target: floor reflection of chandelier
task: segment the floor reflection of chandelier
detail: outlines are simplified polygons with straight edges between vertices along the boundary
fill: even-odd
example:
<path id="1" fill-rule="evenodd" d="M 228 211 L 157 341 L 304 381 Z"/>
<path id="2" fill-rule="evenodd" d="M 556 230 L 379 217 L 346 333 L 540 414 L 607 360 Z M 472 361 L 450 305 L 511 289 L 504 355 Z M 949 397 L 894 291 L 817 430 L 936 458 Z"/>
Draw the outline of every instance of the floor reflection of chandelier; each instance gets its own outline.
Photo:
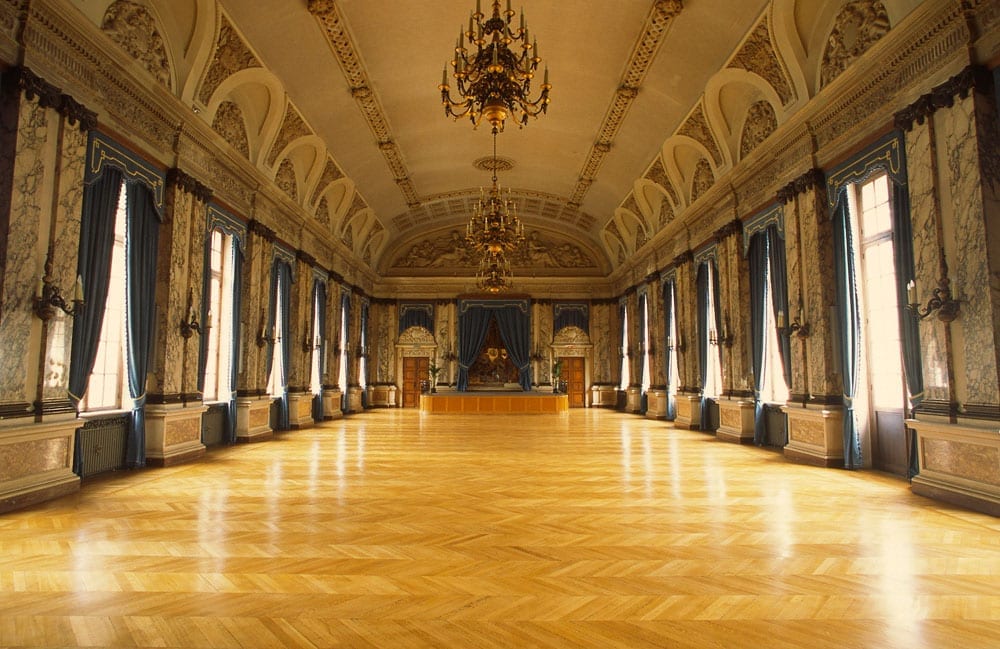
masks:
<path id="1" fill-rule="evenodd" d="M 455 118 L 469 116 L 475 127 L 485 118 L 492 126 L 493 132 L 502 131 L 507 117 L 511 115 L 520 126 L 526 124 L 529 117 L 535 117 L 547 111 L 550 88 L 547 68 L 540 94 L 534 100 L 530 99 L 532 80 L 540 62 L 537 41 L 531 41 L 523 12 L 520 16 L 520 26 L 515 28 L 510 25 L 515 14 L 508 0 L 506 10 L 501 13 L 499 0 L 493 0 L 491 17 L 481 11 L 481 0 L 477 0 L 476 11 L 469 16 L 468 29 L 461 29 L 455 47 L 455 56 L 450 62 L 457 85 L 459 101 L 452 99 L 448 82 L 448 68 L 446 63 L 439 88 L 446 114 Z M 513 45 L 522 51 L 517 54 L 509 48 Z M 469 48 L 464 45 L 468 38 Z"/>
<path id="2" fill-rule="evenodd" d="M 513 275 L 511 271 L 509 262 L 503 252 L 487 252 L 482 259 L 476 276 L 478 289 L 488 293 L 500 293 L 513 287 Z"/>

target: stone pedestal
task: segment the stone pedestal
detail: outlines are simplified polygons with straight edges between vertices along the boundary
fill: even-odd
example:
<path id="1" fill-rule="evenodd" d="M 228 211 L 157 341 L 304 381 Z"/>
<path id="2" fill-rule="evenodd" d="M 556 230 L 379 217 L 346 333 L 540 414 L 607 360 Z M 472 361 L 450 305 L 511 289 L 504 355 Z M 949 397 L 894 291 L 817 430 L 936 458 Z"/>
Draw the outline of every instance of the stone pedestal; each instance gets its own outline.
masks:
<path id="1" fill-rule="evenodd" d="M 591 403 L 592 407 L 596 407 L 615 408 L 617 400 L 617 388 L 612 385 L 593 385 L 591 388 Z"/>
<path id="2" fill-rule="evenodd" d="M 298 429 L 312 426 L 315 422 L 313 418 L 312 405 L 314 395 L 310 392 L 297 392 L 288 394 L 289 427 L 292 429 Z"/>
<path id="3" fill-rule="evenodd" d="M 647 393 L 647 408 L 645 416 L 650 419 L 665 419 L 667 415 L 667 406 L 668 394 L 666 390 L 662 389 L 651 389 Z"/>
<path id="4" fill-rule="evenodd" d="M 907 420 L 906 425 L 917 434 L 917 452 L 919 464 L 919 474 L 912 479 L 911 489 L 914 493 L 977 510 L 995 516 L 1000 516 L 1000 435 L 995 429 L 989 430 L 964 426 L 957 424 Z"/>
<path id="5" fill-rule="evenodd" d="M 843 466 L 844 461 L 843 438 L 843 413 L 842 409 L 790 407 L 786 406 L 781 409 L 787 415 L 788 429 L 788 443 L 784 448 L 784 456 L 789 459 L 819 466 Z"/>
<path id="6" fill-rule="evenodd" d="M 80 478 L 72 472 L 75 433 L 85 422 L 81 419 L 73 419 L 42 423 L 31 423 L 0 428 L 0 513 L 20 508 L 78 491 L 80 487 Z"/>
<path id="7" fill-rule="evenodd" d="M 640 387 L 636 386 L 630 386 L 626 392 L 626 404 L 625 411 L 631 413 L 641 413 L 641 405 L 642 391 Z"/>
<path id="8" fill-rule="evenodd" d="M 268 395 L 261 397 L 241 397 L 237 399 L 237 419 L 236 432 L 237 442 L 254 442 L 272 440 L 273 432 L 270 426 L 270 411 L 271 399 Z"/>
<path id="9" fill-rule="evenodd" d="M 202 443 L 202 415 L 208 408 L 198 401 L 197 405 L 170 404 L 164 405 L 145 405 L 146 452 L 147 464 L 151 466 L 169 466 L 201 458 L 207 450 Z"/>
<path id="10" fill-rule="evenodd" d="M 675 426 L 679 428 L 685 428 L 696 430 L 701 428 L 701 398 L 699 394 L 679 394 L 676 395 L 676 411 Z"/>
<path id="11" fill-rule="evenodd" d="M 368 404 L 372 407 L 397 407 L 396 399 L 397 391 L 397 387 L 392 384 L 377 384 L 368 386 Z"/>
<path id="12" fill-rule="evenodd" d="M 359 386 L 350 386 L 348 389 L 348 403 L 347 412 L 350 413 L 360 412 L 363 410 L 362 395 L 364 393 L 364 389 Z"/>
<path id="13" fill-rule="evenodd" d="M 754 417 L 755 409 L 753 400 L 740 399 L 720 398 L 717 402 L 719 409 L 719 426 L 716 432 L 716 437 L 723 441 L 738 443 L 752 443 L 754 435 Z"/>
<path id="14" fill-rule="evenodd" d="M 340 418 L 344 415 L 341 410 L 342 393 L 339 388 L 332 389 L 323 389 L 324 420 L 330 420 Z"/>

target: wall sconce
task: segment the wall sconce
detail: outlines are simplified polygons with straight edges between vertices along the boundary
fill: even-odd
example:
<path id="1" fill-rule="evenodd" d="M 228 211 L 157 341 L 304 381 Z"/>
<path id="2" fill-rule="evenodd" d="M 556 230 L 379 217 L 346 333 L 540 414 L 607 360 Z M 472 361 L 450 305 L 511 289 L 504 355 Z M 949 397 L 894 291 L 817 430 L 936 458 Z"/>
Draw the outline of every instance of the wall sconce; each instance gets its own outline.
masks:
<path id="1" fill-rule="evenodd" d="M 318 336 L 311 342 L 309 336 L 304 336 L 302 344 L 302 349 L 304 353 L 308 353 L 314 350 L 320 349 L 321 345 L 321 340 Z"/>
<path id="2" fill-rule="evenodd" d="M 273 328 L 269 333 L 265 326 L 264 317 L 262 313 L 256 342 L 258 347 L 263 348 L 266 344 L 274 345 L 278 339 L 274 336 L 274 332 Z"/>
<path id="3" fill-rule="evenodd" d="M 666 343 L 666 347 L 668 352 L 684 352 L 685 346 L 683 340 L 679 336 L 676 342 L 673 340 L 671 336 L 667 336 Z"/>
<path id="4" fill-rule="evenodd" d="M 193 333 L 203 334 L 202 329 L 197 320 L 193 304 L 193 289 L 189 288 L 187 307 L 188 315 L 186 319 L 182 319 L 180 323 L 180 330 L 182 337 L 186 340 L 192 337 Z M 210 311 L 208 317 L 209 322 L 211 318 Z"/>
<path id="5" fill-rule="evenodd" d="M 941 258 L 941 266 L 942 276 L 938 281 L 938 286 L 933 289 L 932 295 L 923 309 L 920 308 L 914 280 L 910 280 L 907 285 L 907 306 L 913 314 L 921 319 L 928 317 L 933 312 L 937 311 L 937 316 L 940 321 L 950 323 L 956 319 L 960 310 L 960 300 L 953 298 L 950 289 L 950 281 L 947 276 L 948 272 L 942 249 Z"/>
<path id="6" fill-rule="evenodd" d="M 800 307 L 799 313 L 791 324 L 786 326 L 785 314 L 783 310 L 779 310 L 777 316 L 777 326 L 778 332 L 782 335 L 790 335 L 795 334 L 799 339 L 804 339 L 810 336 L 810 327 L 808 323 L 801 323 L 802 316 Z"/>
<path id="7" fill-rule="evenodd" d="M 709 343 L 716 346 L 723 345 L 727 347 L 731 347 L 733 343 L 733 336 L 730 328 L 728 325 L 728 316 L 725 316 L 721 337 L 715 329 L 710 329 L 709 334 Z"/>
<path id="8" fill-rule="evenodd" d="M 44 275 L 39 278 L 36 294 L 33 298 L 33 311 L 38 318 L 44 321 L 50 320 L 55 314 L 55 309 L 58 308 L 71 317 L 75 317 L 81 313 L 84 307 L 82 277 L 78 275 L 74 290 L 73 306 L 70 307 L 58 287 L 51 281 L 51 257 L 46 262 Z"/>
<path id="9" fill-rule="evenodd" d="M 457 360 L 457 357 L 455 353 L 449 349 L 442 355 L 442 359 L 447 362 L 451 362 Z"/>

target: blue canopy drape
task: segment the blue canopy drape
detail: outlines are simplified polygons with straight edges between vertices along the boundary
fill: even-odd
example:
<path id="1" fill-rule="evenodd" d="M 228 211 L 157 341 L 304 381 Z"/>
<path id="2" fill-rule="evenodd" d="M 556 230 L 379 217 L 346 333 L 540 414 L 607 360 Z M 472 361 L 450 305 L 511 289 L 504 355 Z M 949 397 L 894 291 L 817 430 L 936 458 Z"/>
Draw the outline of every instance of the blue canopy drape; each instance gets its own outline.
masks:
<path id="1" fill-rule="evenodd" d="M 160 219 L 151 190 L 145 184 L 129 183 L 126 193 L 126 316 L 127 359 L 129 392 L 133 400 L 131 422 L 126 447 L 126 465 L 131 468 L 145 466 L 146 458 L 144 406 L 146 401 L 146 382 L 156 318 L 155 290 Z"/>
<path id="2" fill-rule="evenodd" d="M 676 340 L 671 339 L 675 334 L 675 280 L 671 278 L 664 281 L 662 286 L 665 326 L 665 339 L 663 348 L 665 355 L 665 369 L 667 400 L 666 419 L 673 421 L 676 417 L 676 403 L 672 387 L 677 378 L 672 373 L 672 360 L 676 352 Z"/>
<path id="3" fill-rule="evenodd" d="M 754 422 L 754 444 L 763 445 L 765 436 L 761 391 L 763 390 L 766 335 L 765 325 L 766 291 L 768 267 L 768 238 L 764 230 L 754 235 L 750 240 L 748 252 L 748 260 L 750 272 L 749 282 L 751 314 L 751 347 L 755 405 Z"/>
<path id="4" fill-rule="evenodd" d="M 531 391 L 530 354 L 530 325 L 528 319 L 517 306 L 507 306 L 493 311 L 501 337 L 507 349 L 509 357 L 519 371 L 519 383 L 523 391 Z"/>
<path id="5" fill-rule="evenodd" d="M 118 168 L 107 166 L 98 178 L 84 187 L 77 272 L 83 283 L 85 307 L 73 321 L 71 360 L 69 373 L 68 396 L 76 406 L 87 390 L 88 381 L 96 359 L 110 279 L 111 251 L 114 245 L 115 215 L 120 196 L 123 174 Z M 73 471 L 79 475 L 83 475 L 83 464 L 82 449 L 77 432 L 74 454 Z"/>
<path id="6" fill-rule="evenodd" d="M 402 303 L 399 307 L 399 314 L 398 333 L 402 333 L 407 329 L 414 326 L 422 327 L 426 329 L 430 332 L 434 332 L 434 320 L 433 315 L 434 305 L 431 303 Z"/>
<path id="7" fill-rule="evenodd" d="M 573 326 L 589 333 L 589 305 L 581 303 L 557 303 L 553 305 L 554 324 L 553 331 L 558 332 L 564 328 L 569 326 Z"/>
<path id="8" fill-rule="evenodd" d="M 318 339 L 318 345 L 314 345 L 312 354 L 319 354 L 319 366 L 320 384 L 325 371 L 325 355 L 326 341 L 325 337 L 326 325 L 326 304 L 327 300 L 326 281 L 320 277 L 315 277 L 313 287 L 313 302 L 318 330 L 313 333 L 314 340 Z M 313 396 L 312 408 L 314 421 L 318 422 L 324 420 L 322 385 L 319 385 L 319 392 Z"/>
<path id="9" fill-rule="evenodd" d="M 844 466 L 849 469 L 861 468 L 862 462 L 861 446 L 856 424 L 853 400 L 856 394 L 860 348 L 860 316 L 856 284 L 856 274 L 854 264 L 854 251 L 850 223 L 849 209 L 845 189 L 839 193 L 833 213 L 834 260 L 840 334 L 840 350 L 843 384 L 843 432 Z"/>
<path id="10" fill-rule="evenodd" d="M 478 353 L 485 339 L 492 314 L 484 309 L 472 309 L 460 314 L 458 328 L 459 338 L 458 345 L 459 356 L 458 360 L 459 368 L 457 379 L 457 391 L 467 391 L 469 384 L 469 369 L 476 359 Z"/>
<path id="11" fill-rule="evenodd" d="M 243 270 L 244 264 L 244 253 L 234 238 L 233 247 L 233 288 L 231 338 L 230 342 L 231 360 L 229 371 L 229 380 L 230 398 L 228 406 L 226 437 L 229 444 L 236 443 L 237 401 L 236 403 L 237 382 L 242 335 L 241 322 Z"/>

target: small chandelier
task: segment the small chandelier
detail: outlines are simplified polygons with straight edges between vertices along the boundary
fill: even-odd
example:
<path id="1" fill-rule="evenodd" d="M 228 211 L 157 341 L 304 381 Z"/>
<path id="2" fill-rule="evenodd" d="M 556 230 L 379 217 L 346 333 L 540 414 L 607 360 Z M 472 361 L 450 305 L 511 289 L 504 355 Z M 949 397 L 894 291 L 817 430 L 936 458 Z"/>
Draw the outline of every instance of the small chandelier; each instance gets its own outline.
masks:
<path id="1" fill-rule="evenodd" d="M 468 115 L 476 128 L 484 118 L 492 125 L 493 132 L 503 131 L 505 121 L 510 115 L 522 126 L 531 118 L 548 111 L 550 85 L 546 68 L 540 95 L 534 100 L 530 99 L 532 80 L 540 62 L 537 41 L 530 41 L 523 11 L 520 16 L 520 27 L 512 30 L 511 23 L 514 13 L 508 0 L 506 10 L 501 13 L 499 0 L 492 1 L 492 17 L 488 19 L 481 11 L 481 0 L 477 0 L 476 11 L 470 16 L 467 30 L 461 30 L 455 48 L 455 57 L 450 61 L 457 84 L 460 100 L 453 100 L 450 93 L 447 63 L 444 69 L 440 88 L 446 115 L 457 119 Z M 517 56 L 508 46 L 519 42 L 521 53 Z M 470 49 L 465 48 L 465 38 L 469 43 Z M 475 53 L 471 52 L 471 46 L 475 44 Z"/>
<path id="2" fill-rule="evenodd" d="M 513 288 L 513 276 L 510 265 L 503 252 L 494 252 L 490 251 L 484 255 L 477 272 L 477 288 L 488 293 L 495 294 Z"/>
<path id="3" fill-rule="evenodd" d="M 497 172 L 496 131 L 493 135 L 492 184 L 488 193 L 481 189 L 479 200 L 473 209 L 473 214 L 466 228 L 466 243 L 473 251 L 487 254 L 510 253 L 522 246 L 525 241 L 523 224 L 517 215 L 516 203 L 511 197 L 509 188 L 505 194 L 498 185 Z"/>

